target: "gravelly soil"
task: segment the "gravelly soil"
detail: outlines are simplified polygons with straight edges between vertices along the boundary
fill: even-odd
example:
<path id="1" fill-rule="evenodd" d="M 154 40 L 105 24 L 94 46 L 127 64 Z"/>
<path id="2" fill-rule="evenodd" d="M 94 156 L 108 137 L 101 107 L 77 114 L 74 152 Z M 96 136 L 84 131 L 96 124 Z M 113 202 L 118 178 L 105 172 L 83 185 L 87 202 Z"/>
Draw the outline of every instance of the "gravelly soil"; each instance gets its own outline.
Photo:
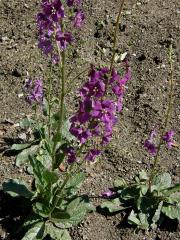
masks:
<path id="1" fill-rule="evenodd" d="M 131 1 L 127 0 L 124 10 L 118 40 L 118 54 L 128 52 L 132 68 L 133 78 L 129 83 L 125 98 L 123 111 L 119 118 L 119 122 L 115 129 L 113 140 L 106 150 L 99 163 L 86 167 L 89 176 L 85 183 L 83 191 L 93 196 L 99 195 L 101 191 L 109 187 L 117 176 L 124 177 L 128 182 L 139 169 L 149 169 L 151 161 L 143 148 L 143 142 L 152 127 L 161 123 L 167 105 L 168 83 L 168 62 L 167 53 L 168 47 L 172 42 L 175 55 L 174 70 L 174 79 L 176 79 L 174 109 L 170 125 L 176 132 L 176 141 L 180 143 L 179 132 L 180 108 L 178 83 L 179 49 L 178 41 L 180 13 L 178 4 L 178 0 L 151 0 Z M 0 121 L 9 120 L 15 123 L 31 111 L 19 95 L 22 91 L 22 85 L 28 70 L 33 76 L 44 77 L 43 71 L 47 65 L 36 47 L 37 35 L 34 17 L 38 7 L 38 0 L 13 0 L 8 1 L 0 0 L 0 109 Z M 73 62 L 76 70 L 71 78 L 83 69 L 85 63 L 108 63 L 112 44 L 112 29 L 118 9 L 119 1 L 113 0 L 84 0 L 84 7 L 86 14 L 86 24 L 76 39 L 83 39 L 75 44 L 75 50 L 69 69 Z M 76 228 L 71 230 L 73 240 L 114 240 L 149 239 L 163 240 L 168 239 L 175 240 L 180 239 L 178 228 L 164 228 L 146 233 L 140 232 L 136 234 L 133 229 L 120 223 L 122 219 L 122 214 L 110 217 L 95 213 L 88 216 L 85 221 Z M 174 182 L 179 182 L 180 178 L 179 149 L 176 148 L 169 152 L 163 149 L 161 167 L 172 174 Z M 14 165 L 14 157 L 2 155 L 0 163 L 0 183 L 7 179 L 20 177 L 30 181 L 30 177 L 25 174 L 22 169 L 17 169 Z M 0 125 L 0 139 L 1 149 L 8 147 L 3 142 L 3 138 L 11 139 L 17 138 L 17 130 L 14 130 L 14 125 L 6 122 Z M 76 91 L 80 85 L 88 77 L 84 76 L 73 84 L 73 90 Z M 70 96 L 68 98 L 70 113 L 73 108 L 75 99 Z M 103 21 L 103 28 L 98 30 L 97 21 Z M 5 239 L 6 233 L 0 230 L 1 239 Z M 100 201 L 95 199 L 95 204 Z M 117 63 L 117 67 L 121 66 Z"/>

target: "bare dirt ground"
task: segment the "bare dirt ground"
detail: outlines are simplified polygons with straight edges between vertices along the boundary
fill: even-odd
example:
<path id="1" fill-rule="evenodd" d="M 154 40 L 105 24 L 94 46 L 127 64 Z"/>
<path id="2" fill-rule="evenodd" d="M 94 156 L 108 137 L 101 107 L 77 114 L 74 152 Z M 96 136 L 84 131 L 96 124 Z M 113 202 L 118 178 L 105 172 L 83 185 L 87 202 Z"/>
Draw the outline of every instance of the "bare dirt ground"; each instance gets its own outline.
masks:
<path id="1" fill-rule="evenodd" d="M 130 64 L 132 68 L 132 79 L 129 83 L 124 103 L 124 108 L 114 133 L 114 137 L 111 143 L 105 151 L 99 162 L 90 167 L 85 166 L 89 176 L 85 182 L 83 192 L 87 193 L 94 197 L 99 195 L 101 191 L 109 187 L 117 176 L 123 177 L 128 181 L 141 169 L 149 169 L 151 160 L 143 148 L 143 142 L 154 125 L 160 125 L 167 105 L 168 85 L 168 63 L 167 52 L 171 43 L 175 52 L 174 71 L 174 79 L 176 80 L 174 108 L 170 127 L 176 131 L 175 141 L 180 142 L 180 130 L 179 126 L 180 114 L 180 95 L 178 83 L 178 75 L 180 58 L 178 41 L 180 24 L 180 7 L 178 0 L 127 0 L 124 9 L 118 39 L 118 54 L 128 52 Z M 46 66 L 46 60 L 42 58 L 37 46 L 37 33 L 35 21 L 35 16 L 38 10 L 39 0 L 0 0 L 0 7 L 0 126 L 0 148 L 2 152 L 0 156 L 0 183 L 9 178 L 21 178 L 31 181 L 29 176 L 21 169 L 15 168 L 15 157 L 3 153 L 11 144 L 19 138 L 18 132 L 12 123 L 16 123 L 26 115 L 31 113 L 28 106 L 21 97 L 23 81 L 25 80 L 27 71 L 31 71 L 32 76 L 43 77 Z M 69 69 L 73 63 L 75 67 L 74 76 L 84 68 L 84 63 L 89 64 L 109 63 L 109 57 L 112 46 L 112 27 L 115 22 L 119 1 L 113 0 L 84 0 L 84 7 L 86 14 L 86 24 L 78 35 L 75 43 L 75 49 L 69 62 Z M 155 231 L 135 233 L 133 228 L 122 223 L 123 214 L 119 214 L 115 216 L 104 216 L 94 212 L 86 218 L 81 225 L 71 230 L 73 240 L 155 240 L 176 240 L 180 239 L 179 227 L 177 222 L 165 224 L 162 228 Z M 179 148 L 168 152 L 164 149 L 161 156 L 161 169 L 172 174 L 174 183 L 180 181 L 180 163 Z M 74 94 L 82 82 L 88 78 L 86 74 L 73 84 Z M 70 113 L 76 98 L 71 93 L 68 99 Z M 0 228 L 0 239 L 6 239 L 7 232 Z M 95 205 L 100 201 L 93 197 Z M 0 197 L 1 204 L 0 208 L 2 212 L 2 197 Z M 102 28 L 97 24 L 102 22 Z M 117 67 L 121 66 L 117 63 Z"/>

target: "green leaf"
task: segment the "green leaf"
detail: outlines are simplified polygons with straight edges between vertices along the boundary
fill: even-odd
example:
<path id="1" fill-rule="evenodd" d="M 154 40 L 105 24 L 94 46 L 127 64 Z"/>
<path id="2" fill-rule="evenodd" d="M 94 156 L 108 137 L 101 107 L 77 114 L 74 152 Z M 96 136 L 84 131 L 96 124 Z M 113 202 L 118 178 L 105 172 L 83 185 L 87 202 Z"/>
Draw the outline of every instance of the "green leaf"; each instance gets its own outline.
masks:
<path id="1" fill-rule="evenodd" d="M 13 197 L 20 197 L 31 198 L 33 196 L 33 192 L 30 191 L 26 185 L 26 183 L 24 181 L 16 179 L 9 179 L 8 181 L 3 183 L 3 191 L 8 193 L 9 194 Z"/>
<path id="2" fill-rule="evenodd" d="M 36 180 L 38 184 L 38 185 L 43 186 L 50 186 L 56 182 L 57 182 L 59 178 L 58 179 L 58 175 L 54 172 L 52 172 L 45 168 L 41 162 L 34 158 L 30 157 L 30 162 L 33 169 L 33 172 L 35 176 Z"/>
<path id="3" fill-rule="evenodd" d="M 169 195 L 176 192 L 180 192 L 180 183 L 176 184 L 174 186 L 167 188 L 163 191 L 165 195 Z"/>
<path id="4" fill-rule="evenodd" d="M 34 122 L 35 121 L 29 118 L 26 118 L 24 119 L 20 122 L 20 127 L 23 128 L 27 128 L 31 126 Z"/>
<path id="5" fill-rule="evenodd" d="M 44 116 L 48 116 L 49 112 L 49 106 L 48 102 L 46 98 L 43 98 L 43 114 Z"/>
<path id="6" fill-rule="evenodd" d="M 23 240 L 42 240 L 44 236 L 45 225 L 44 222 L 39 222 L 36 224 L 30 229 L 28 231 L 22 239 Z"/>
<path id="7" fill-rule="evenodd" d="M 178 192 L 174 193 L 167 197 L 166 200 L 167 202 L 172 204 L 176 203 L 180 203 L 180 192 L 176 193 Z"/>
<path id="8" fill-rule="evenodd" d="M 60 225 L 62 229 L 63 228 L 68 228 L 74 226 L 72 225 L 77 225 L 83 220 L 87 213 L 93 210 L 95 210 L 89 202 L 87 198 L 78 197 L 74 199 L 67 205 L 67 209 L 66 210 L 70 217 L 69 219 L 65 219 L 58 222 L 64 223 Z"/>
<path id="9" fill-rule="evenodd" d="M 134 186 L 130 186 L 128 187 L 127 187 L 121 191 L 121 198 L 124 200 L 134 199 L 139 198 L 140 194 L 140 189 L 138 187 Z"/>
<path id="10" fill-rule="evenodd" d="M 146 185 L 141 185 L 140 187 L 142 195 L 146 195 L 146 194 L 148 190 L 148 186 Z"/>
<path id="11" fill-rule="evenodd" d="M 66 188 L 64 189 L 72 189 L 80 187 L 80 186 L 85 179 L 85 173 L 81 172 L 78 173 L 73 175 L 69 180 L 66 185 Z"/>
<path id="12" fill-rule="evenodd" d="M 110 213 L 112 213 L 117 212 L 128 208 L 124 206 L 123 206 L 119 199 L 120 198 L 116 198 L 108 201 L 103 202 L 100 206 L 102 207 L 100 208 L 107 208 Z"/>
<path id="13" fill-rule="evenodd" d="M 123 188 L 127 186 L 127 185 L 126 181 L 122 178 L 119 178 L 115 180 L 113 185 L 114 185 L 115 188 Z"/>
<path id="14" fill-rule="evenodd" d="M 148 229 L 149 227 L 149 225 L 147 217 L 148 215 L 144 213 L 140 212 L 138 215 L 140 221 L 139 228 L 143 229 L 144 230 Z"/>
<path id="15" fill-rule="evenodd" d="M 153 180 L 153 184 L 156 188 L 159 192 L 160 191 L 170 187 L 171 185 L 171 177 L 169 173 L 163 173 L 159 175 L 156 175 Z"/>
<path id="16" fill-rule="evenodd" d="M 71 125 L 70 120 L 69 122 L 69 118 L 68 120 L 64 121 L 62 128 L 62 134 L 63 138 L 70 142 L 70 141 L 75 140 L 75 137 L 71 134 L 69 130 Z"/>
<path id="17" fill-rule="evenodd" d="M 68 231 L 65 229 L 60 229 L 56 227 L 50 222 L 46 222 L 45 228 L 46 234 L 49 234 L 52 239 L 55 240 L 71 240 L 71 238 Z"/>
<path id="18" fill-rule="evenodd" d="M 148 177 L 146 172 L 143 170 L 140 172 L 139 172 L 138 176 L 141 181 L 144 181 L 149 179 L 149 177 Z"/>
<path id="19" fill-rule="evenodd" d="M 137 218 L 137 214 L 133 211 L 135 210 L 132 210 L 128 218 L 128 222 L 129 224 L 138 225 L 138 227 L 141 223 L 139 219 Z"/>
<path id="20" fill-rule="evenodd" d="M 134 225 L 138 226 L 138 228 L 145 230 L 149 228 L 148 220 L 147 219 L 147 215 L 141 212 L 138 213 L 140 214 L 137 214 L 133 211 L 135 210 L 132 210 L 128 218 L 128 223 Z"/>
<path id="21" fill-rule="evenodd" d="M 14 150 L 19 151 L 27 148 L 31 146 L 31 144 L 13 144 L 11 148 L 11 150 Z"/>
<path id="22" fill-rule="evenodd" d="M 50 213 L 50 208 L 44 204 L 38 202 L 34 204 L 33 209 L 35 213 L 45 218 L 48 217 L 49 211 Z"/>
<path id="23" fill-rule="evenodd" d="M 58 223 L 60 222 L 62 223 L 68 221 L 70 218 L 70 216 L 68 212 L 64 211 L 58 211 L 56 208 L 55 210 L 51 215 L 51 221 Z"/>
<path id="24" fill-rule="evenodd" d="M 29 162 L 29 158 L 30 154 L 32 156 L 36 154 L 39 148 L 39 145 L 32 145 L 32 146 L 26 149 L 25 149 L 17 155 L 16 160 L 16 166 L 20 167 L 23 163 L 23 165 L 28 163 Z"/>
<path id="25" fill-rule="evenodd" d="M 155 212 L 154 217 L 153 215 L 151 227 L 154 229 L 158 226 L 157 225 L 156 223 L 159 221 L 160 217 L 163 204 L 163 201 L 161 201 L 158 206 L 158 207 Z"/>
<path id="26" fill-rule="evenodd" d="M 171 219 L 178 219 L 180 222 L 180 203 L 176 205 L 171 205 L 163 206 L 162 208 L 162 212 Z"/>

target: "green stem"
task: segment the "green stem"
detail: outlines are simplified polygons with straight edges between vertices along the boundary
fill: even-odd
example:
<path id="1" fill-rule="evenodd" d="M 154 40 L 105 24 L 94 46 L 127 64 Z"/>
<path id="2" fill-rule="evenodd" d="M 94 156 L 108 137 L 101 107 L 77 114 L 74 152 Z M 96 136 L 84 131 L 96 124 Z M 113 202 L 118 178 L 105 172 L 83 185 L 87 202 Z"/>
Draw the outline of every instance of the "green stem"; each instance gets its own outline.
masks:
<path id="1" fill-rule="evenodd" d="M 162 125 L 162 130 L 160 136 L 160 141 L 157 149 L 157 153 L 155 157 L 152 170 L 150 175 L 149 182 L 149 188 L 150 192 L 151 190 L 152 181 L 155 175 L 157 166 L 160 160 L 159 156 L 160 154 L 161 146 L 163 145 L 164 141 L 163 142 L 163 137 L 167 130 L 168 124 L 171 117 L 172 110 L 173 106 L 173 100 L 174 88 L 173 71 L 173 67 L 172 50 L 172 46 L 171 44 L 169 51 L 169 56 L 168 54 L 169 59 L 170 69 L 170 76 L 169 83 L 170 87 L 169 92 L 169 98 L 168 102 L 167 111 L 166 111 L 164 119 L 165 119 Z"/>
<path id="2" fill-rule="evenodd" d="M 55 209 L 59 202 L 61 198 L 61 194 L 64 188 L 69 180 L 71 176 L 71 172 L 74 166 L 74 162 L 70 167 L 66 177 L 60 188 L 61 189 L 59 189 L 55 192 L 54 197 L 57 197 L 56 200 L 55 200 L 50 212 L 50 218 L 51 216 L 51 215 Z M 59 195 L 59 197 L 56 196 Z"/>
<path id="3" fill-rule="evenodd" d="M 65 52 L 64 50 L 61 54 L 59 46 L 57 45 L 59 56 L 60 59 L 62 59 L 61 62 L 61 64 L 59 64 L 60 68 L 61 76 L 61 82 L 59 77 L 59 100 L 60 98 L 59 107 L 59 120 L 57 130 L 55 136 L 53 148 L 52 153 L 52 170 L 54 170 L 56 166 L 56 154 L 55 156 L 56 151 L 56 147 L 58 143 L 59 139 L 58 141 L 59 134 L 61 137 L 61 131 L 63 122 L 64 110 L 64 106 L 65 88 Z"/>
<path id="4" fill-rule="evenodd" d="M 114 35 L 113 48 L 113 53 L 110 66 L 110 74 L 112 71 L 115 58 L 116 51 L 117 37 L 117 33 L 119 26 L 121 15 L 125 1 L 126 0 L 122 0 L 119 8 L 119 12 L 117 18 L 115 29 Z"/>
<path id="5" fill-rule="evenodd" d="M 48 131 L 49 139 L 51 139 L 51 101 L 52 85 L 52 75 L 51 77 L 52 73 L 52 64 L 50 68 L 50 73 L 48 87 Z"/>

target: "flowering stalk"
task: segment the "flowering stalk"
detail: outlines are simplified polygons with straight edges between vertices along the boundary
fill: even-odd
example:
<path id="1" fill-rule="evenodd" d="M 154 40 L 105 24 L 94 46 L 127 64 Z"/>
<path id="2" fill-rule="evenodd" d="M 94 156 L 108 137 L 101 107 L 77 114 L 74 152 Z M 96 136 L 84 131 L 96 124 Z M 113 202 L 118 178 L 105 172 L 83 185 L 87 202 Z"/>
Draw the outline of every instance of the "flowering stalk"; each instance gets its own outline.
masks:
<path id="1" fill-rule="evenodd" d="M 170 87 L 169 92 L 169 99 L 166 114 L 165 112 L 164 122 L 162 125 L 162 130 L 160 136 L 160 140 L 154 160 L 153 167 L 150 175 L 149 182 L 149 188 L 150 192 L 151 190 L 152 181 L 155 175 L 157 166 L 160 160 L 159 156 L 161 148 L 165 140 L 168 144 L 168 139 L 169 139 L 173 136 L 174 132 L 171 134 L 170 131 L 166 133 L 169 121 L 170 120 L 173 106 L 173 100 L 174 88 L 173 71 L 173 56 L 172 58 L 173 53 L 172 44 L 169 49 L 168 58 L 169 56 L 170 72 L 170 76 L 169 83 Z M 167 136 L 168 134 L 173 135 L 171 136 Z"/>
<path id="2" fill-rule="evenodd" d="M 125 1 L 126 0 L 122 0 L 122 1 L 119 8 L 119 12 L 117 18 L 115 29 L 114 35 L 113 48 L 113 53 L 111 61 L 110 70 L 111 73 L 113 69 L 113 67 L 114 62 L 116 51 L 117 35 L 117 33 L 120 21 L 121 15 Z"/>
<path id="3" fill-rule="evenodd" d="M 52 70 L 52 65 L 50 68 L 50 72 L 48 86 L 48 131 L 49 139 L 51 139 L 51 110 L 52 106 L 51 105 L 52 89 L 52 76 L 51 78 Z"/>

